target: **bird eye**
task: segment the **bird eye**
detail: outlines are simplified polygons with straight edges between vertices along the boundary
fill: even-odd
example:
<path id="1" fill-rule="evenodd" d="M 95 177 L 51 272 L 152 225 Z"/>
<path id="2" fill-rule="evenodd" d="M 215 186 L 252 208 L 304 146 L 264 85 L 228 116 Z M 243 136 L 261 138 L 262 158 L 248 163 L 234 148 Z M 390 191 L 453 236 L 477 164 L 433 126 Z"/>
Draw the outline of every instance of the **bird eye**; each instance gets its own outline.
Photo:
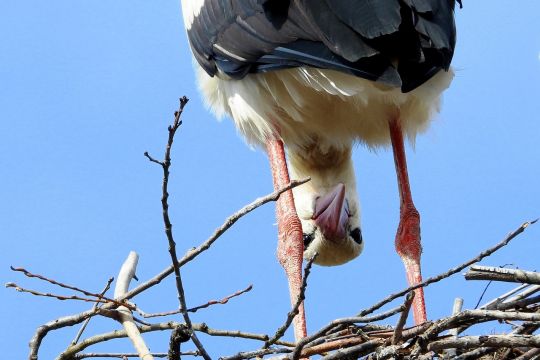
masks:
<path id="1" fill-rule="evenodd" d="M 306 249 L 313 240 L 314 238 L 314 233 L 309 234 L 305 234 L 304 232 L 303 237 L 304 249 Z"/>
<path id="2" fill-rule="evenodd" d="M 354 241 L 358 244 L 362 244 L 363 240 L 362 235 L 360 228 L 354 228 L 350 233 L 350 235 Z"/>

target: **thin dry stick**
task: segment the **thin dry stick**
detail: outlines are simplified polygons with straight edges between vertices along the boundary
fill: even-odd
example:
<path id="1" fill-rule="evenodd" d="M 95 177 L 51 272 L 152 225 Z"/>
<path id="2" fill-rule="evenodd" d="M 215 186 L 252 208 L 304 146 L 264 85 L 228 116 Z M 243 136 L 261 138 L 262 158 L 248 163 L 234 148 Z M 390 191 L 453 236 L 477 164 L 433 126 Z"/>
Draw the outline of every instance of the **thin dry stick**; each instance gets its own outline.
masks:
<path id="1" fill-rule="evenodd" d="M 138 357 L 138 354 L 134 353 L 86 353 L 82 354 L 77 354 L 72 358 L 76 360 L 80 359 L 93 358 L 116 358 L 123 359 L 133 357 Z M 167 358 L 167 353 L 152 353 L 152 356 L 156 358 Z M 197 356 L 196 352 L 189 352 L 185 353 L 182 353 L 182 355 L 190 355 Z"/>
<path id="2" fill-rule="evenodd" d="M 318 255 L 316 252 L 308 261 L 304 269 L 303 279 L 299 294 L 295 304 L 292 309 L 288 314 L 285 323 L 275 332 L 274 336 L 270 339 L 263 345 L 263 349 L 269 348 L 271 346 L 277 341 L 283 337 L 287 329 L 288 329 L 299 312 L 299 308 L 305 299 L 305 293 L 307 286 L 307 281 L 310 274 L 312 265 Z"/>
<path id="3" fill-rule="evenodd" d="M 106 297 L 98 293 L 93 293 L 77 287 L 70 285 L 51 279 L 39 274 L 34 274 L 23 268 L 18 268 L 11 266 L 10 267 L 11 270 L 17 272 L 22 272 L 26 276 L 30 278 L 36 278 L 50 283 L 57 286 L 79 292 L 87 296 L 98 298 L 95 300 L 89 300 L 75 296 L 68 296 L 64 297 L 60 295 L 58 297 L 61 300 L 81 300 L 91 302 L 100 302 L 98 303 L 110 302 L 115 304 L 118 306 L 126 306 L 133 310 L 133 306 L 117 300 Z M 48 296 L 53 294 L 43 295 L 40 293 L 34 294 L 35 295 Z M 8 283 L 5 287 L 12 287 L 14 286 L 7 286 L 13 283 Z M 28 290 L 26 292 L 32 293 L 32 291 Z M 51 297 L 56 297 L 54 295 Z"/>
<path id="4" fill-rule="evenodd" d="M 181 266 L 192 260 L 201 253 L 206 250 L 224 233 L 235 223 L 242 217 L 257 208 L 271 201 L 277 201 L 282 194 L 287 191 L 310 181 L 310 178 L 307 178 L 299 180 L 291 180 L 291 182 L 285 186 L 263 197 L 257 199 L 227 218 L 223 224 L 215 230 L 213 234 L 204 242 L 199 246 L 188 251 L 179 262 Z"/>
<path id="5" fill-rule="evenodd" d="M 540 356 L 540 348 L 535 348 L 531 349 L 522 355 L 516 358 L 515 360 L 525 360 L 538 359 L 538 356 Z"/>
<path id="6" fill-rule="evenodd" d="M 463 299 L 458 297 L 454 301 L 452 312 L 452 315 L 455 315 L 462 311 L 463 301 Z M 457 339 L 459 331 L 459 328 L 453 328 L 449 330 L 449 334 L 455 339 Z M 455 348 L 450 348 L 452 349 L 448 349 L 447 354 L 450 358 L 454 357 L 458 354 Z"/>
<path id="7" fill-rule="evenodd" d="M 489 309 L 496 304 L 503 301 L 509 297 L 520 291 L 521 291 L 531 286 L 527 284 L 523 284 L 499 296 L 485 304 L 480 307 L 480 309 Z M 475 307 L 476 308 L 479 306 Z"/>
<path id="8" fill-rule="evenodd" d="M 427 286 L 431 284 L 439 281 L 457 273 L 488 256 L 506 245 L 513 239 L 524 231 L 529 226 L 536 223 L 538 219 L 523 223 L 522 225 L 508 235 L 501 241 L 494 246 L 482 252 L 474 258 L 439 275 L 427 279 L 421 283 L 407 288 L 399 292 L 392 294 L 370 307 L 357 314 L 360 317 L 364 316 L 373 312 L 392 301 L 418 288 Z M 293 353 L 292 358 L 293 360 L 297 360 L 304 346 L 309 342 L 314 340 L 325 332 L 331 329 L 327 326 L 320 330 L 315 334 L 302 339 L 297 345 Z M 339 330 L 342 329 L 342 326 L 335 328 Z"/>
<path id="9" fill-rule="evenodd" d="M 495 281 L 514 282 L 540 285 L 540 273 L 515 269 L 508 269 L 497 267 L 491 267 L 475 265 L 471 267 L 465 275 L 465 279 L 470 280 L 488 280 Z"/>
<path id="10" fill-rule="evenodd" d="M 391 343 L 393 345 L 397 345 L 401 341 L 403 328 L 406 322 L 415 294 L 414 292 L 410 292 L 406 297 L 403 305 L 405 309 L 402 311 L 395 328 Z"/>
<path id="11" fill-rule="evenodd" d="M 337 319 L 331 322 L 325 326 L 315 333 L 300 340 L 297 344 L 293 352 L 290 357 L 291 359 L 296 360 L 301 356 L 302 349 L 313 341 L 328 333 L 331 330 L 335 328 L 341 328 L 341 325 L 347 325 L 359 323 L 370 323 L 376 321 L 382 320 L 394 315 L 404 310 L 404 304 L 377 315 L 362 317 L 352 317 Z"/>
<path id="12" fill-rule="evenodd" d="M 357 316 L 364 316 L 371 313 L 376 310 L 399 297 L 400 297 L 411 291 L 415 290 L 421 287 L 425 287 L 448 277 L 462 271 L 462 270 L 471 265 L 478 262 L 484 258 L 491 255 L 496 251 L 505 246 L 513 239 L 524 231 L 529 226 L 536 223 L 538 219 L 523 223 L 522 225 L 508 235 L 501 241 L 494 246 L 482 252 L 474 258 L 443 273 L 427 279 L 421 283 L 410 287 L 399 292 L 391 295 L 382 300 L 371 307 L 360 312 Z"/>
<path id="13" fill-rule="evenodd" d="M 165 227 L 165 231 L 169 246 L 169 251 L 175 275 L 176 284 L 180 309 L 193 342 L 205 360 L 212 360 L 192 328 L 192 323 L 187 308 L 180 270 L 180 266 L 178 260 L 176 252 L 176 244 L 172 230 L 172 224 L 170 220 L 168 199 L 169 195 L 168 190 L 168 185 L 170 173 L 171 159 L 171 152 L 176 132 L 182 123 L 181 119 L 181 115 L 185 106 L 189 100 L 185 96 L 179 99 L 180 103 L 179 108 L 175 113 L 174 123 L 168 127 L 169 134 L 165 152 L 164 161 L 159 161 L 154 159 L 146 151 L 144 154 L 149 160 L 160 165 L 163 171 L 162 194 L 161 198 L 163 219 Z"/>
<path id="14" fill-rule="evenodd" d="M 231 299 L 239 296 L 252 290 L 253 286 L 250 284 L 247 288 L 238 291 L 232 294 L 227 296 L 220 300 L 211 300 L 204 304 L 191 308 L 187 309 L 188 312 L 195 312 L 201 309 L 209 307 L 213 305 L 222 304 L 226 304 Z M 182 312 L 179 310 L 180 309 L 166 312 L 152 313 L 148 314 L 138 308 L 137 311 L 139 314 L 145 318 L 161 317 L 165 316 L 174 315 Z"/>
<path id="15" fill-rule="evenodd" d="M 376 348 L 384 343 L 384 340 L 380 339 L 375 339 L 363 343 L 358 345 L 352 346 L 346 349 L 341 349 L 321 358 L 321 360 L 330 360 L 345 359 L 353 357 L 356 358 L 367 354 L 371 352 Z"/>
<path id="16" fill-rule="evenodd" d="M 127 337 L 127 334 L 125 330 L 118 330 L 96 335 L 85 339 L 74 346 L 70 347 L 58 356 L 56 360 L 67 360 L 72 358 L 77 353 L 87 348 L 92 345 L 108 341 L 114 339 Z M 265 334 L 259 334 L 244 332 L 236 330 L 226 330 L 210 328 L 206 323 L 193 323 L 193 330 L 206 334 L 210 336 L 223 337 L 240 338 L 259 341 L 267 341 L 270 337 Z M 148 325 L 143 325 L 138 327 L 141 333 L 172 330 L 185 324 L 172 321 Z M 279 341 L 275 344 L 290 347 L 294 346 L 292 342 Z M 30 358 L 33 360 L 37 359 L 37 355 L 35 358 Z M 54 322 L 54 321 L 51 322 L 51 326 Z"/>
<path id="17" fill-rule="evenodd" d="M 310 178 L 299 180 L 293 180 L 288 184 L 282 188 L 275 191 L 265 196 L 258 198 L 251 203 L 245 206 L 227 218 L 221 226 L 217 228 L 211 236 L 199 246 L 188 251 L 179 261 L 179 265 L 182 266 L 196 258 L 199 255 L 210 248 L 213 243 L 235 223 L 241 218 L 259 207 L 269 202 L 276 201 L 281 195 L 283 193 L 293 188 L 308 182 Z M 160 282 L 175 271 L 172 264 L 152 278 L 136 287 L 124 295 L 123 299 L 131 298 L 160 283 Z"/>
<path id="18" fill-rule="evenodd" d="M 21 287 L 15 283 L 11 282 L 5 284 L 5 288 L 12 288 L 19 292 L 28 293 L 37 296 L 54 298 L 61 301 L 68 300 L 73 300 L 93 303 L 97 304 L 101 303 L 101 304 L 110 302 L 109 300 L 103 299 L 86 298 L 75 295 L 62 295 L 50 293 L 45 293 L 34 290 Z"/>
<path id="19" fill-rule="evenodd" d="M 235 297 L 237 297 L 252 290 L 253 286 L 251 283 L 248 287 L 242 290 L 236 292 L 220 300 L 212 300 L 208 301 L 206 304 L 201 305 L 191 308 L 187 309 L 188 312 L 192 312 L 194 313 L 199 310 L 213 305 L 220 304 L 224 304 L 228 303 L 229 300 Z"/>
<path id="20" fill-rule="evenodd" d="M 424 332 L 419 338 L 410 356 L 418 356 L 435 337 L 441 332 L 464 324 L 468 324 L 472 323 L 476 324 L 492 320 L 508 321 L 512 320 L 531 321 L 540 321 L 540 313 L 529 313 L 514 311 L 480 310 L 466 310 L 452 316 L 435 321 L 431 327 Z M 455 339 L 451 338 L 447 343 L 450 343 Z M 427 348 L 431 350 L 436 350 L 433 348 Z"/>
<path id="21" fill-rule="evenodd" d="M 73 340 L 72 339 L 71 345 L 75 345 L 79 340 L 86 328 L 91 318 L 87 318 L 83 323 L 81 327 Z M 103 295 L 109 290 L 111 284 L 114 280 L 114 277 L 110 277 L 112 278 L 109 278 L 106 285 L 100 294 Z M 96 310 L 98 308 L 99 304 L 97 303 L 93 306 L 92 310 Z"/>
<path id="22" fill-rule="evenodd" d="M 468 349 L 480 347 L 498 347 L 496 348 L 507 347 L 513 348 L 522 347 L 540 347 L 540 335 L 535 336 L 531 335 L 485 335 L 481 336 L 466 336 L 456 339 L 451 338 L 435 341 L 428 344 L 428 350 L 439 351 L 448 348 L 457 347 L 461 349 Z"/>

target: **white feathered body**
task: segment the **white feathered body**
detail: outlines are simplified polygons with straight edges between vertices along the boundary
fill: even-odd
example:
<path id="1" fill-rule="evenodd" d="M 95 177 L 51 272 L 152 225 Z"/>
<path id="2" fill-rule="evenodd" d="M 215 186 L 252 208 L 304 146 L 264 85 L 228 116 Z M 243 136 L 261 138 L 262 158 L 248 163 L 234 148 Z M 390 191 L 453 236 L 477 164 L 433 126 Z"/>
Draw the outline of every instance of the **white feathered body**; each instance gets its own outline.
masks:
<path id="1" fill-rule="evenodd" d="M 318 143 L 322 148 L 329 147 L 341 148 L 355 142 L 360 142 L 372 147 L 390 143 L 388 121 L 398 116 L 404 132 L 411 141 L 417 134 L 426 130 L 432 117 L 439 109 L 441 93 L 449 86 L 454 72 L 441 71 L 421 86 L 408 93 L 402 93 L 399 89 L 332 70 L 301 67 L 264 73 L 249 74 L 240 81 L 221 79 L 217 76 L 211 77 L 196 65 L 199 87 L 208 105 L 218 117 L 228 114 L 234 121 L 239 131 L 250 144 L 262 145 L 272 133 L 279 133 L 287 147 L 308 145 L 314 142 Z"/>

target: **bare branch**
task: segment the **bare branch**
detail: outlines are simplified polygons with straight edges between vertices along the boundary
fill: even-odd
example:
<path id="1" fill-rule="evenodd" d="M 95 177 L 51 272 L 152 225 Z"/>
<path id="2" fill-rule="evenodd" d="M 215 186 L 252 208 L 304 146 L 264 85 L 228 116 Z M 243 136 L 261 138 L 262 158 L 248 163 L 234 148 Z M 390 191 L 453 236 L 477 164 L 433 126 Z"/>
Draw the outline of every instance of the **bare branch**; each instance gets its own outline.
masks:
<path id="1" fill-rule="evenodd" d="M 525 284 L 523 284 L 501 295 L 485 304 L 480 307 L 480 309 L 490 309 L 498 303 L 504 301 L 504 300 L 518 292 L 528 288 L 531 285 Z M 476 308 L 479 306 L 475 307 Z"/>
<path id="2" fill-rule="evenodd" d="M 134 320 L 130 310 L 126 307 L 123 306 L 118 308 L 120 318 L 120 322 L 123 326 L 128 336 L 132 342 L 139 356 L 143 360 L 147 359 L 150 360 L 154 360 Z M 129 287 L 129 283 L 130 283 L 135 274 L 138 260 L 138 255 L 132 250 L 123 264 L 120 270 L 115 288 L 114 295 L 115 297 L 119 297 L 126 293 Z"/>
<path id="3" fill-rule="evenodd" d="M 471 267 L 465 275 L 465 279 L 470 280 L 486 280 L 510 282 L 514 282 L 532 284 L 540 285 L 540 273 L 515 269 L 511 269 L 496 267 L 491 267 L 475 265 Z"/>
<path id="4" fill-rule="evenodd" d="M 369 323 L 380 320 L 385 319 L 396 314 L 404 310 L 404 305 L 402 305 L 385 312 L 378 315 L 367 317 L 351 317 L 347 318 L 337 319 L 331 322 L 327 325 L 315 333 L 300 340 L 297 344 L 290 358 L 296 360 L 301 356 L 302 349 L 308 344 L 313 341 L 322 336 L 331 330 L 336 327 L 341 328 L 340 324 L 341 325 L 346 325 L 360 323 Z"/>
<path id="5" fill-rule="evenodd" d="M 272 345 L 283 336 L 292 323 L 294 319 L 299 313 L 299 309 L 301 305 L 305 299 L 305 293 L 307 286 L 307 280 L 309 276 L 313 262 L 314 262 L 318 255 L 316 252 L 308 261 L 304 269 L 303 279 L 299 294 L 295 304 L 292 309 L 288 314 L 285 322 L 276 332 L 273 337 L 263 344 L 263 349 L 268 348 Z"/>
<path id="6" fill-rule="evenodd" d="M 538 359 L 538 357 L 540 354 L 540 348 L 533 348 L 522 355 L 516 358 L 515 360 L 523 360 Z"/>
<path id="7" fill-rule="evenodd" d="M 265 196 L 258 198 L 251 203 L 245 206 L 227 218 L 221 226 L 217 228 L 211 236 L 199 246 L 193 249 L 190 249 L 179 261 L 179 265 L 182 266 L 189 262 L 205 251 L 209 249 L 213 243 L 235 223 L 241 218 L 259 207 L 269 202 L 277 201 L 281 194 L 293 188 L 308 182 L 311 179 L 308 178 L 300 180 L 293 180 L 288 184 L 282 188 L 275 191 Z M 136 287 L 124 295 L 121 299 L 129 299 L 158 284 L 163 280 L 174 272 L 173 265 L 171 264 L 154 277 Z"/>
<path id="8" fill-rule="evenodd" d="M 508 235 L 501 241 L 494 246 L 488 249 L 483 251 L 475 257 L 443 273 L 433 277 L 431 277 L 418 284 L 391 295 L 382 300 L 369 308 L 362 311 L 357 316 L 364 316 L 373 312 L 395 299 L 404 295 L 409 292 L 422 287 L 425 287 L 448 277 L 462 271 L 462 270 L 471 265 L 478 262 L 484 258 L 491 255 L 496 251 L 505 246 L 513 239 L 524 231 L 531 225 L 536 223 L 539 219 L 523 223 L 522 225 Z"/>
<path id="9" fill-rule="evenodd" d="M 456 339 L 450 338 L 433 342 L 427 345 L 428 350 L 437 351 L 448 348 L 453 348 L 468 349 L 482 347 L 495 347 L 499 348 L 504 347 L 510 347 L 514 348 L 519 347 L 540 347 L 540 335 L 535 336 L 531 335 L 486 335 L 482 336 L 466 336 Z"/>
<path id="10" fill-rule="evenodd" d="M 242 217 L 257 208 L 271 201 L 277 201 L 284 192 L 310 181 L 310 178 L 306 178 L 301 180 L 293 180 L 288 184 L 282 188 L 275 191 L 263 197 L 258 198 L 235 213 L 227 218 L 223 224 L 215 230 L 213 234 L 203 243 L 199 246 L 188 251 L 179 262 L 181 266 L 192 260 L 207 249 L 224 233 L 235 223 Z"/>
<path id="11" fill-rule="evenodd" d="M 85 330 L 91 318 L 87 318 L 83 323 L 81 327 L 73 340 L 72 339 L 71 345 L 73 345 L 77 343 Z M 102 296 L 109 290 L 110 286 L 114 280 L 114 277 L 110 277 L 112 278 L 109 278 L 106 285 L 100 294 Z M 99 304 L 97 303 L 93 306 L 92 310 L 96 310 L 98 308 Z"/>
<path id="12" fill-rule="evenodd" d="M 74 346 L 71 346 L 58 356 L 56 360 L 67 360 L 71 358 L 77 353 L 92 345 L 114 339 L 127 337 L 127 334 L 125 330 L 119 330 L 93 336 L 83 340 Z M 204 333 L 210 336 L 240 338 L 261 341 L 267 341 L 270 336 L 263 334 L 258 334 L 243 332 L 236 330 L 228 330 L 214 329 L 203 323 L 193 323 L 193 330 Z M 172 330 L 186 324 L 171 321 L 155 324 L 138 326 L 138 328 L 141 333 Z M 279 341 L 275 344 L 291 347 L 295 345 L 289 342 Z M 37 356 L 30 359 L 37 360 Z"/>
<path id="13" fill-rule="evenodd" d="M 206 308 L 213 305 L 220 304 L 224 304 L 228 303 L 229 300 L 235 297 L 237 297 L 252 290 L 253 286 L 251 283 L 248 287 L 242 290 L 236 292 L 220 300 L 211 300 L 206 303 L 207 304 L 200 305 L 186 310 L 189 312 L 195 312 L 201 309 Z"/>
<path id="14" fill-rule="evenodd" d="M 168 198 L 169 196 L 168 189 L 171 161 L 171 152 L 176 132 L 182 123 L 181 119 L 181 115 L 185 106 L 189 102 L 188 98 L 184 96 L 179 101 L 179 109 L 175 112 L 173 124 L 168 127 L 168 140 L 166 146 L 165 153 L 163 161 L 158 161 L 153 158 L 145 151 L 145 156 L 151 161 L 160 164 L 163 171 L 162 192 L 162 196 L 161 200 L 162 206 L 163 221 L 165 226 L 165 231 L 168 242 L 169 248 L 168 248 L 172 263 L 180 307 L 181 312 L 193 342 L 205 360 L 212 360 L 204 348 L 204 347 L 193 330 L 191 320 L 187 309 L 184 290 L 180 270 L 180 266 L 176 252 L 176 244 L 173 233 L 168 208 L 169 210 Z"/>
<path id="15" fill-rule="evenodd" d="M 10 266 L 11 270 L 17 272 L 22 272 L 26 276 L 30 278 L 36 278 L 50 283 L 57 286 L 68 289 L 76 291 L 88 296 L 96 298 L 95 300 L 92 300 L 75 296 L 63 296 L 59 295 L 57 296 L 50 294 L 45 294 L 30 290 L 19 288 L 21 289 L 17 291 L 23 291 L 31 293 L 35 295 L 41 296 L 56 297 L 60 300 L 79 300 L 91 302 L 95 302 L 102 303 L 109 302 L 113 303 L 117 306 L 126 306 L 131 309 L 135 308 L 130 304 L 106 297 L 99 293 L 93 293 L 77 287 L 70 285 L 51 279 L 39 274 L 34 274 L 23 268 L 18 268 Z M 17 287 L 12 283 L 8 283 L 5 287 Z"/>
<path id="16" fill-rule="evenodd" d="M 195 312 L 201 309 L 209 307 L 213 305 L 222 304 L 226 304 L 231 299 L 239 296 L 252 290 L 253 286 L 250 284 L 247 288 L 238 291 L 232 294 L 227 296 L 220 300 L 211 300 L 204 304 L 191 308 L 187 309 L 188 312 Z M 181 313 L 180 309 L 165 312 L 153 313 L 146 313 L 141 309 L 137 308 L 138 313 L 145 318 L 161 317 L 166 316 L 173 315 Z"/>
<path id="17" fill-rule="evenodd" d="M 73 357 L 74 360 L 90 358 L 116 358 L 123 359 L 133 357 L 138 357 L 138 354 L 134 353 L 85 353 L 83 354 L 78 354 Z M 165 358 L 168 356 L 167 353 L 152 353 L 152 356 L 156 358 Z M 181 355 L 187 355 L 198 356 L 198 352 L 186 352 Z"/>
<path id="18" fill-rule="evenodd" d="M 462 311 L 463 303 L 463 299 L 458 297 L 454 301 L 452 312 L 452 315 L 456 315 L 460 312 Z M 455 339 L 457 339 L 459 332 L 459 328 L 453 328 L 449 330 L 449 334 Z M 455 357 L 457 353 L 456 349 L 452 348 L 453 349 L 448 349 L 447 354 L 450 357 Z"/>
<path id="19" fill-rule="evenodd" d="M 415 294 L 414 292 L 410 292 L 406 297 L 403 306 L 404 308 L 396 325 L 392 339 L 392 345 L 397 345 L 401 341 L 403 328 L 406 322 Z"/>
<path id="20" fill-rule="evenodd" d="M 45 293 L 37 291 L 30 289 L 23 288 L 15 283 L 10 282 L 5 284 L 5 288 L 12 288 L 19 292 L 28 293 L 32 295 L 44 297 L 48 297 L 63 301 L 68 300 L 73 300 L 86 302 L 97 303 L 95 304 L 104 303 L 108 303 L 110 300 L 102 299 L 86 298 L 75 295 L 62 295 L 50 293 Z"/>

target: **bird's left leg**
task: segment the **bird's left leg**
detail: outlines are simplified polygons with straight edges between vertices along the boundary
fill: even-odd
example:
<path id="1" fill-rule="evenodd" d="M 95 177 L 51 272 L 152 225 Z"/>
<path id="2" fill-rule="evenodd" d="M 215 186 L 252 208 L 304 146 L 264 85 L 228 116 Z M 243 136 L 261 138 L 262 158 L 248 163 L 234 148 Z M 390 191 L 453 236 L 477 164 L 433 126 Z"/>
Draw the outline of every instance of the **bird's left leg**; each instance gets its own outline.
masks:
<path id="1" fill-rule="evenodd" d="M 292 190 L 289 190 L 281 195 L 276 204 L 276 214 L 278 225 L 278 246 L 277 253 L 278 259 L 285 271 L 288 279 L 291 302 L 294 306 L 298 298 L 302 283 L 303 237 L 301 224 L 296 212 Z M 266 141 L 266 149 L 268 154 L 275 189 L 284 188 L 290 181 L 285 155 L 283 143 L 279 138 L 271 138 Z M 294 321 L 294 328 L 295 338 L 299 340 L 307 335 L 304 308 L 303 303 L 299 306 L 299 312 Z"/>
<path id="2" fill-rule="evenodd" d="M 396 249 L 404 264 L 408 282 L 410 286 L 415 285 L 422 282 L 420 259 L 422 250 L 420 239 L 420 216 L 413 202 L 410 187 L 406 160 L 403 136 L 403 132 L 400 119 L 396 117 L 389 122 L 389 127 L 399 188 L 400 200 L 400 220 L 395 241 Z M 416 289 L 413 304 L 413 314 L 415 323 L 418 324 L 424 323 L 427 319 L 425 307 L 423 288 Z"/>

